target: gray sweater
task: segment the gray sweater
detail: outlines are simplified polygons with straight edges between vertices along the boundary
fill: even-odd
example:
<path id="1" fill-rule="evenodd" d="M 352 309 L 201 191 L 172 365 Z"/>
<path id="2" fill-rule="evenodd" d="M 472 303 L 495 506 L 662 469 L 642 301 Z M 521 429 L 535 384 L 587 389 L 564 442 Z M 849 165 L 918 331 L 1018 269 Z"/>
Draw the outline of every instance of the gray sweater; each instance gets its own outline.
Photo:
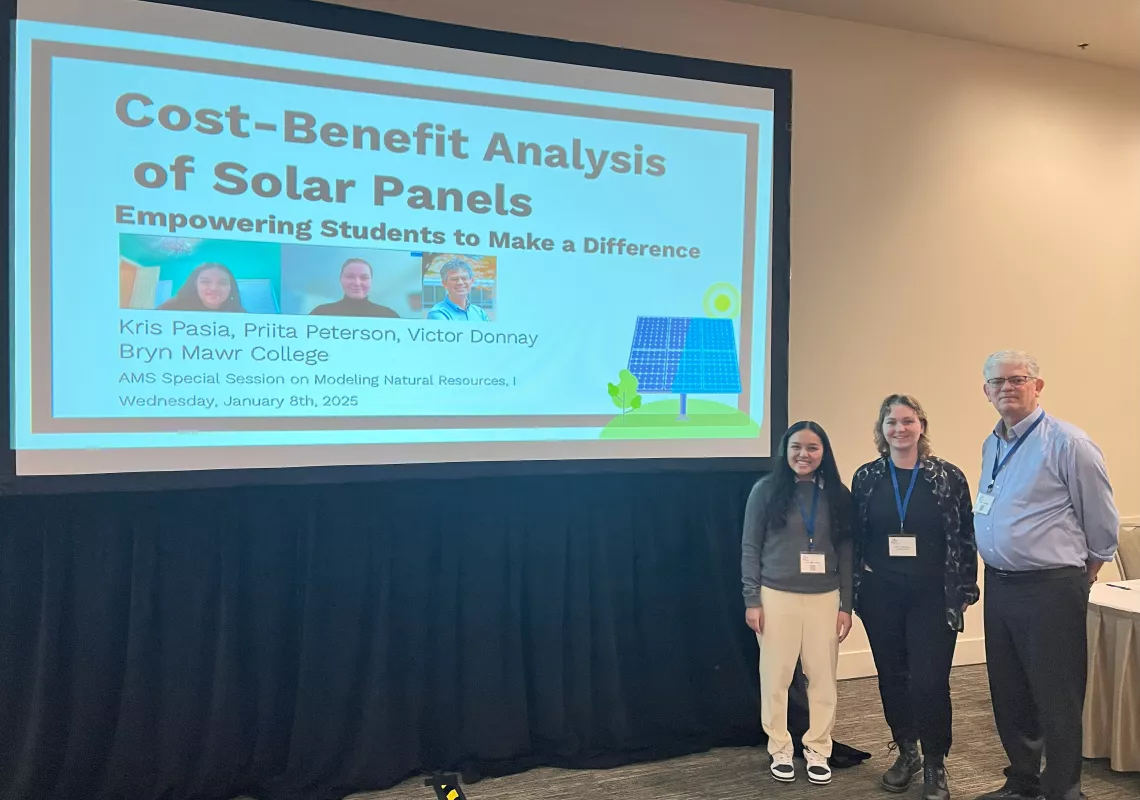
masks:
<path id="1" fill-rule="evenodd" d="M 754 486 L 747 501 L 742 542 L 742 579 L 745 604 L 749 608 L 761 606 L 760 591 L 762 586 L 781 591 L 804 594 L 823 593 L 839 589 L 841 610 L 851 612 L 853 599 L 852 541 L 849 537 L 836 548 L 831 537 L 830 511 L 826 495 L 821 493 L 816 519 L 814 552 L 825 556 L 825 574 L 804 574 L 800 572 L 800 555 L 808 550 L 808 538 L 803 516 L 794 502 L 789 509 L 784 527 L 768 529 L 764 523 L 771 491 L 770 483 L 762 480 Z M 796 495 L 800 505 L 809 510 L 812 502 L 813 483 L 801 480 L 796 487 Z"/>

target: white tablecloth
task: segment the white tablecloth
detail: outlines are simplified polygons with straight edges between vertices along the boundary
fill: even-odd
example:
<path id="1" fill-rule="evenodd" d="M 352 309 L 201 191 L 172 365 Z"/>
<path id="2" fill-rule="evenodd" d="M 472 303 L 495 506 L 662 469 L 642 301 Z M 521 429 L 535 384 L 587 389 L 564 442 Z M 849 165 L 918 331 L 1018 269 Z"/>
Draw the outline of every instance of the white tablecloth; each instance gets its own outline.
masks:
<path id="1" fill-rule="evenodd" d="M 1113 771 L 1140 771 L 1140 580 L 1103 582 L 1094 584 L 1091 591 L 1087 622 L 1088 644 L 1088 678 L 1083 725 L 1083 753 L 1086 758 L 1108 758 Z"/>

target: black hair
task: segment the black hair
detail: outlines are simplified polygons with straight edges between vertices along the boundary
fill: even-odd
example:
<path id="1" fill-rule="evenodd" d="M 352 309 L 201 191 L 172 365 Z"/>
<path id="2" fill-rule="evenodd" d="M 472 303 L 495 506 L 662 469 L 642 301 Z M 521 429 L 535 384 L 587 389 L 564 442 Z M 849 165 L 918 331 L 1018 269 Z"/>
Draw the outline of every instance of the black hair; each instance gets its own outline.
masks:
<path id="1" fill-rule="evenodd" d="M 160 305 L 158 309 L 169 310 L 231 312 L 246 312 L 241 301 L 239 285 L 231 270 L 223 264 L 211 262 L 207 262 L 200 265 L 191 272 L 174 296 Z M 198 293 L 197 282 L 199 275 L 209 269 L 215 269 L 223 272 L 228 276 L 230 283 L 230 293 L 219 309 L 210 309 L 202 301 Z"/>
<path id="2" fill-rule="evenodd" d="M 781 438 L 772 471 L 763 480 L 769 492 L 765 525 L 768 529 L 783 527 L 787 521 L 787 514 L 793 503 L 797 477 L 788 462 L 787 452 L 790 439 L 796 433 L 807 430 L 817 435 L 823 446 L 823 453 L 820 465 L 816 471 L 815 480 L 822 480 L 823 490 L 828 502 L 832 541 L 838 543 L 848 538 L 851 533 L 852 502 L 850 492 L 841 479 L 830 441 L 824 429 L 817 423 L 810 421 L 801 421 L 792 425 Z"/>

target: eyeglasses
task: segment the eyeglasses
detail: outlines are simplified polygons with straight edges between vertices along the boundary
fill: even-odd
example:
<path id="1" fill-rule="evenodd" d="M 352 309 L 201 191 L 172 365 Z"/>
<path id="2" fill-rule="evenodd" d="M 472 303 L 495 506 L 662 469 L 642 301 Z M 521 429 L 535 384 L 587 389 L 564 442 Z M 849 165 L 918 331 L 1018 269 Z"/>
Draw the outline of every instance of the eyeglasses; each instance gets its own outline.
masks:
<path id="1" fill-rule="evenodd" d="M 1001 389 L 1007 381 L 1014 388 L 1020 388 L 1035 378 L 1023 375 L 1016 375 L 1003 378 L 1002 377 L 987 379 L 985 384 L 994 389 Z"/>

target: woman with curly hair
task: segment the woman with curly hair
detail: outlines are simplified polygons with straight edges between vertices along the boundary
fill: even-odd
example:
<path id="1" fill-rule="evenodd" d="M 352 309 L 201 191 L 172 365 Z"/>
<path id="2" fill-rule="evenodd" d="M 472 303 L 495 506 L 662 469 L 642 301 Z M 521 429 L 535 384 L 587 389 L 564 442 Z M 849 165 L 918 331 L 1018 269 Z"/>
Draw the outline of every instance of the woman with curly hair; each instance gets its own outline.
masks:
<path id="1" fill-rule="evenodd" d="M 882 704 L 899 756 L 881 780 L 882 789 L 902 794 L 921 770 L 924 778 L 923 800 L 949 800 L 944 760 L 951 746 L 952 714 L 949 677 L 958 633 L 964 629 L 964 611 L 979 598 L 971 490 L 961 469 L 933 454 L 929 441 L 927 415 L 915 397 L 895 393 L 882 401 L 873 435 L 881 457 L 859 468 L 853 477 L 855 609 L 865 627 L 876 666 Z"/>

